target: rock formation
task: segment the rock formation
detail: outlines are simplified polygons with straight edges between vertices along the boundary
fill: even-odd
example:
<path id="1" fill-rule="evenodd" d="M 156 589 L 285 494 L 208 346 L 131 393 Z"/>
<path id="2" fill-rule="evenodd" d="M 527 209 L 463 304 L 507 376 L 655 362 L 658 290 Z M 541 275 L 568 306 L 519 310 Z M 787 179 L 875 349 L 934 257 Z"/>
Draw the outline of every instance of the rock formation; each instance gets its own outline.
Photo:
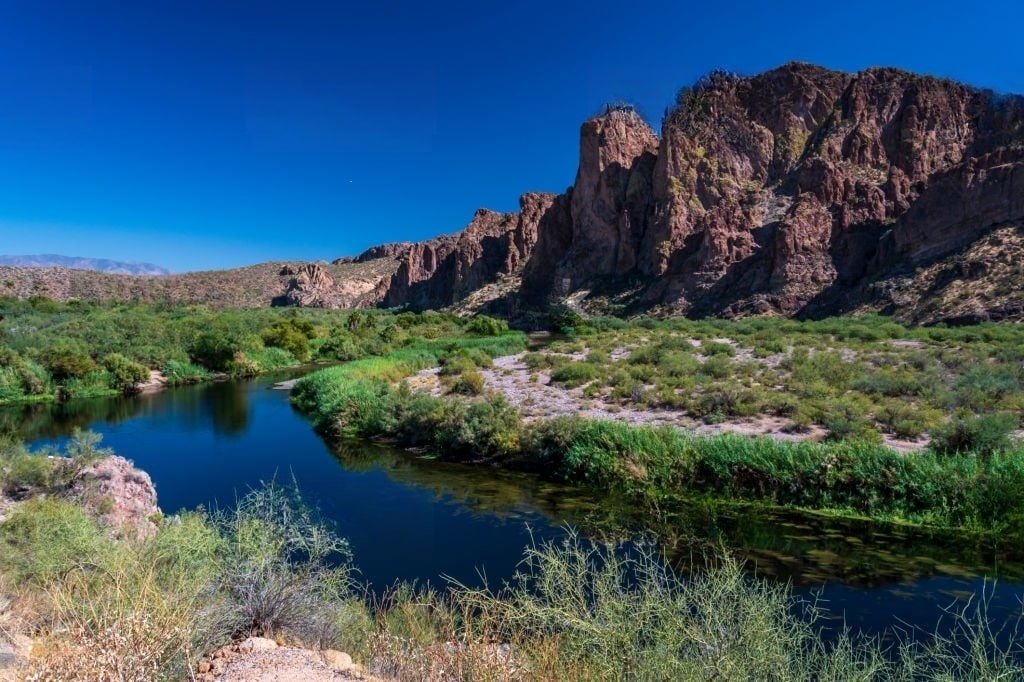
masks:
<path id="1" fill-rule="evenodd" d="M 535 304 L 594 289 L 629 291 L 631 308 L 693 314 L 818 314 L 837 311 L 863 297 L 866 283 L 895 269 L 912 268 L 961 249 L 995 226 L 1024 220 L 1024 98 L 1003 97 L 948 81 L 885 68 L 848 75 L 797 62 L 749 79 L 717 72 L 681 92 L 676 107 L 667 114 L 659 142 L 641 119 L 629 110 L 612 109 L 582 126 L 579 172 L 571 196 L 571 238 L 556 267 L 526 267 L 522 293 Z"/>

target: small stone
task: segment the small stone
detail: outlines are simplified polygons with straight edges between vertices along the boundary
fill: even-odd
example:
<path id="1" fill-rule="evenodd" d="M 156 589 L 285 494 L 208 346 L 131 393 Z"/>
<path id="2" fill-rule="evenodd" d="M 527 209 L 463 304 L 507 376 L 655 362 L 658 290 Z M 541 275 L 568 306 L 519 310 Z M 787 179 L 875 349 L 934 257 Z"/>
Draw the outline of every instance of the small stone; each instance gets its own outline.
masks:
<path id="1" fill-rule="evenodd" d="M 349 654 L 335 650 L 323 650 L 321 655 L 326 665 L 339 672 L 344 672 L 353 668 L 353 660 Z"/>
<path id="2" fill-rule="evenodd" d="M 198 673 L 203 674 L 210 672 L 212 666 L 209 661 L 204 660 L 199 663 L 198 668 Z"/>
<path id="3" fill-rule="evenodd" d="M 244 652 L 249 652 L 276 649 L 278 646 L 277 642 L 271 639 L 260 637 L 250 637 L 239 644 L 239 651 Z"/>

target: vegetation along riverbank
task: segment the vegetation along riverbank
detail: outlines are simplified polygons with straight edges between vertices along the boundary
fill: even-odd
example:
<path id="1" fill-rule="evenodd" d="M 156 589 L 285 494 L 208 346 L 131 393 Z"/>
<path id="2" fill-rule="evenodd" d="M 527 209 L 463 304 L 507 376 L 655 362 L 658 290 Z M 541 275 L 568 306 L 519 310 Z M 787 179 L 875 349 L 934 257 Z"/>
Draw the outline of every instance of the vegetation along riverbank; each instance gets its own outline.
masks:
<path id="1" fill-rule="evenodd" d="M 627 549 L 596 545 L 570 533 L 564 540 L 527 547 L 519 574 L 507 585 L 475 590 L 454 585 L 442 590 L 399 585 L 385 594 L 368 598 L 357 580 L 357 562 L 346 542 L 289 488 L 271 484 L 246 494 L 233 509 L 213 513 L 199 510 L 165 518 L 153 510 L 155 496 L 120 516 L 109 513 L 151 487 L 144 475 L 82 433 L 64 452 L 30 454 L 15 442 L 0 443 L 0 646 L 11 653 L 0 659 L 0 679 L 9 672 L 33 680 L 234 680 L 273 670 L 303 675 L 302 679 L 679 680 L 731 679 L 936 680 L 1018 679 L 1019 644 L 1000 645 L 980 604 L 959 615 L 947 636 L 898 634 L 886 645 L 847 632 L 823 636 L 815 607 L 794 597 L 788 588 L 747 577 L 739 564 L 725 557 L 693 577 L 678 576 L 644 545 Z M 123 482 L 144 481 L 136 488 L 95 486 L 115 461 Z M 83 481 L 77 494 L 68 493 L 67 482 Z"/>
<path id="2" fill-rule="evenodd" d="M 381 356 L 418 342 L 474 334 L 470 321 L 442 313 L 400 314 L 372 311 L 348 312 L 275 308 L 223 311 L 205 307 L 140 304 L 58 303 L 48 299 L 39 298 L 22 301 L 0 298 L 0 403 L 62 400 L 137 392 L 157 371 L 170 386 L 228 378 L 249 377 L 304 363 L 349 361 L 369 356 Z"/>
<path id="3" fill-rule="evenodd" d="M 623 493 L 656 509 L 679 496 L 711 496 L 970 530 L 1021 532 L 1024 528 L 1024 454 L 1018 439 L 1024 401 L 1024 331 L 1017 325 L 989 324 L 966 328 L 908 328 L 877 318 L 800 322 L 783 320 L 634 322 L 601 319 L 588 323 L 570 318 L 566 338 L 522 356 L 531 382 L 565 390 L 564 397 L 532 413 L 501 386 L 510 368 L 493 368 L 490 354 L 455 348 L 438 354 L 436 380 L 402 379 L 431 364 L 429 353 L 411 360 L 406 353 L 321 370 L 297 383 L 295 404 L 312 415 L 316 428 L 346 436 L 385 438 L 436 457 L 525 469 L 582 485 Z M 644 425 L 631 418 L 638 412 L 658 418 L 673 415 L 712 425 L 743 425 L 745 419 L 773 418 L 780 427 L 769 436 L 699 435 L 667 423 Z M 561 413 L 554 404 L 579 405 L 602 405 L 598 420 Z M 883 440 L 899 436 L 904 447 L 897 451 Z"/>

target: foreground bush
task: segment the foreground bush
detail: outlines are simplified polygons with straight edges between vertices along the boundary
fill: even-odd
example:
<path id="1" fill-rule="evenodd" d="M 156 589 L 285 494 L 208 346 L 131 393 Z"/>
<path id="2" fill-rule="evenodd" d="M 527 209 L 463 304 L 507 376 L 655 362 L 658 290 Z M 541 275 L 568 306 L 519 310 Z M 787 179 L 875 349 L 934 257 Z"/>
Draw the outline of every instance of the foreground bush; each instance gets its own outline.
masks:
<path id="1" fill-rule="evenodd" d="M 684 680 L 738 680 L 792 682 L 819 680 L 879 682 L 914 680 L 941 682 L 1016 679 L 1024 673 L 1024 652 L 1018 642 L 1005 647 L 996 643 L 983 604 L 954 616 L 955 624 L 949 637 L 897 635 L 885 644 L 844 631 L 827 641 L 821 636 L 820 612 L 811 604 L 795 599 L 787 587 L 749 578 L 739 563 L 726 557 L 686 578 L 665 565 L 651 547 L 596 546 L 570 534 L 564 541 L 527 548 L 519 573 L 510 584 L 496 590 L 454 587 L 447 593 L 399 589 L 376 615 L 377 633 L 368 654 L 372 668 L 394 679 L 537 680 Z"/>

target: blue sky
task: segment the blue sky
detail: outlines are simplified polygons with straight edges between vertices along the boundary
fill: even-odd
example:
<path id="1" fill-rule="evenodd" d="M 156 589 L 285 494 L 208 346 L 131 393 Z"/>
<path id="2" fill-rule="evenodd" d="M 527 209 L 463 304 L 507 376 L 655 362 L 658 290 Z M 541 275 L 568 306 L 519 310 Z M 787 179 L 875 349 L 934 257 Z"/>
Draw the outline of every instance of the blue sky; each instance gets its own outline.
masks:
<path id="1" fill-rule="evenodd" d="M 753 74 L 797 58 L 848 71 L 884 64 L 949 77 L 1006 92 L 1024 92 L 1023 6 L 1003 0 L 966 6 L 961 2 L 653 2 L 375 2 L 227 1 L 68 2 L 8 0 L 0 4 L 0 253 L 57 253 L 149 261 L 180 271 L 285 259 L 332 259 L 383 241 L 424 238 L 462 228 L 478 206 L 514 211 L 522 191 L 562 191 L 575 174 L 578 125 L 610 99 L 634 102 L 656 126 L 677 89 L 715 67 Z"/>

